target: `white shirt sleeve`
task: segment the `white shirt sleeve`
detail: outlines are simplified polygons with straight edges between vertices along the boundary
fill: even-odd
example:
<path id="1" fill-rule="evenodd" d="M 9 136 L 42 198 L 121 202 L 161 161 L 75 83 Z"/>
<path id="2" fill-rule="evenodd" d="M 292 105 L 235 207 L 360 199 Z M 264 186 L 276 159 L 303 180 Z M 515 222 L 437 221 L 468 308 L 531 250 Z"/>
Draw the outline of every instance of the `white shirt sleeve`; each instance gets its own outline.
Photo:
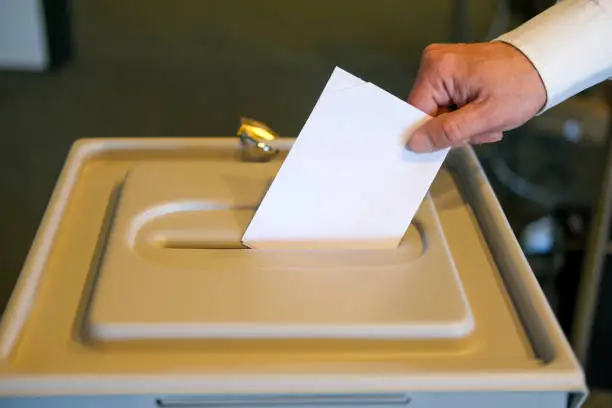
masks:
<path id="1" fill-rule="evenodd" d="M 563 0 L 517 28 L 495 39 L 509 44 L 521 51 L 532 63 L 540 74 L 547 93 L 547 102 L 543 112 L 584 90 L 612 77 L 612 0 Z"/>

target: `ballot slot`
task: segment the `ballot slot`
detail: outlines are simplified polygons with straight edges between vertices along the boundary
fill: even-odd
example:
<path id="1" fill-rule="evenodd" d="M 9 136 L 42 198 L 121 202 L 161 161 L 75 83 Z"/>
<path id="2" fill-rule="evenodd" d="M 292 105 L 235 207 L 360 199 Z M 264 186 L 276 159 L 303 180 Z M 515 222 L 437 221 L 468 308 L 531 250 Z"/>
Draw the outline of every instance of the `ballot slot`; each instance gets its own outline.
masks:
<path id="1" fill-rule="evenodd" d="M 150 218 L 144 223 L 136 223 L 138 230 L 134 232 L 134 247 L 145 245 L 151 250 L 159 249 L 202 250 L 245 249 L 241 242 L 241 234 L 253 213 L 252 209 L 231 208 L 210 210 L 188 207 L 177 203 L 172 209 Z"/>
<path id="2" fill-rule="evenodd" d="M 128 173 L 122 189 L 119 215 L 114 223 L 114 229 L 126 228 L 129 244 L 137 254 L 146 258 L 148 254 L 162 254 L 156 250 L 202 250 L 249 249 L 240 242 L 243 234 L 268 186 L 276 168 L 274 164 L 268 165 L 270 172 L 252 173 L 253 165 L 238 162 L 220 163 L 211 172 L 211 165 L 193 162 L 188 164 L 165 163 L 155 163 L 151 165 L 137 166 Z M 355 251 L 376 256 L 379 263 L 383 259 L 393 259 L 393 254 L 413 258 L 420 256 L 426 249 L 426 234 L 417 216 L 406 232 L 397 251 L 361 250 Z M 345 251 L 331 250 L 316 252 L 326 258 Z M 264 253 L 273 253 L 277 251 L 260 251 Z"/>
<path id="3" fill-rule="evenodd" d="M 163 211 L 144 211 L 156 213 L 156 215 L 141 214 L 138 218 L 148 218 L 144 221 L 134 221 L 132 245 L 136 252 L 143 253 L 162 249 L 175 250 L 201 250 L 250 249 L 241 243 L 241 237 L 255 211 L 251 208 L 242 208 L 208 209 L 206 205 L 195 205 L 188 203 L 174 203 Z M 416 218 L 408 228 L 397 250 L 402 252 L 411 258 L 415 258 L 423 254 L 426 248 L 426 235 L 420 222 Z M 322 250 L 317 252 L 321 254 L 333 252 L 337 253 L 347 252 L 340 250 Z M 374 249 L 366 252 L 375 253 L 382 250 Z M 350 252 L 359 252 L 367 250 L 354 250 Z M 300 250 L 288 250 L 295 253 Z M 381 251 L 386 254 L 393 251 Z M 287 252 L 282 250 L 275 252 Z"/>
<path id="4" fill-rule="evenodd" d="M 152 247 L 162 249 L 204 250 L 209 249 L 215 250 L 232 249 L 248 249 L 236 235 L 235 231 L 239 231 L 242 229 L 233 229 L 227 234 L 221 234 L 217 231 L 212 232 L 206 228 L 186 229 L 178 229 L 175 225 L 165 228 L 159 224 L 173 223 L 174 216 L 170 215 L 151 220 L 149 224 L 144 225 L 139 231 L 136 242 L 143 242 Z M 398 249 L 407 251 L 413 257 L 420 256 L 425 251 L 426 243 L 426 237 L 418 220 L 414 220 L 409 227 L 401 241 Z M 211 217 L 231 217 L 238 220 L 243 218 L 252 216 L 252 211 L 228 211 L 229 213 L 222 211 L 208 212 L 195 212 L 191 215 L 200 219 Z"/>
<path id="5" fill-rule="evenodd" d="M 240 243 L 241 237 L 278 167 L 278 163 L 208 162 L 187 161 L 181 163 L 161 161 L 134 166 L 125 179 L 94 288 L 86 326 L 87 338 L 105 342 L 168 339 L 186 340 L 218 338 L 273 338 L 432 339 L 462 338 L 473 330 L 474 323 L 470 307 L 440 226 L 433 202 L 428 196 L 398 247 L 393 249 L 263 250 L 246 249 Z"/>

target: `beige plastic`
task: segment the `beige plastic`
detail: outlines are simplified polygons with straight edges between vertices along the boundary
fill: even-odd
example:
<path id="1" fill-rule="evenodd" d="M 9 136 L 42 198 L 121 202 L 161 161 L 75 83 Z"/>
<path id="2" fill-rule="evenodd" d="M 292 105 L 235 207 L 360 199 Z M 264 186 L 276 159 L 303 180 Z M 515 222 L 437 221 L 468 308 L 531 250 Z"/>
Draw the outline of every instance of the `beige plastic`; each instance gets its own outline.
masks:
<path id="1" fill-rule="evenodd" d="M 407 390 L 529 390 L 585 393 L 584 377 L 526 261 L 470 148 L 452 151 L 429 193 L 474 318 L 474 329 L 461 338 L 404 340 L 324 339 L 167 339 L 163 341 L 104 341 L 88 337 L 88 311 L 97 282 L 108 238 L 114 233 L 112 222 L 119 207 L 117 198 L 127 175 L 141 164 L 194 161 L 237 163 L 240 159 L 237 140 L 231 138 L 183 139 L 89 139 L 79 142 L 71 152 L 0 326 L 0 395 L 128 393 L 153 393 L 326 392 L 355 392 Z M 282 151 L 272 164 L 247 163 L 249 174 L 269 173 L 264 166 L 278 166 L 293 140 L 285 139 L 275 144 Z M 142 299 L 142 287 L 134 283 L 132 296 L 121 301 L 128 311 Z M 145 245 L 152 252 L 169 240 L 161 239 Z M 236 237 L 229 235 L 204 242 L 231 243 Z M 166 294 L 177 303 L 185 302 L 182 296 L 169 290 Z M 160 258 L 151 263 L 150 253 L 138 252 L 153 265 L 161 265 Z M 230 248 L 227 253 L 241 252 Z"/>
<path id="2" fill-rule="evenodd" d="M 432 200 L 428 196 L 399 248 L 394 250 L 260 250 L 240 249 L 240 239 L 280 162 L 253 165 L 237 161 L 214 161 L 159 162 L 140 164 L 131 169 L 122 187 L 87 321 L 89 337 L 100 340 L 125 340 L 198 338 L 317 338 L 408 339 L 458 338 L 469 334 L 473 328 L 473 317 L 441 229 Z"/>

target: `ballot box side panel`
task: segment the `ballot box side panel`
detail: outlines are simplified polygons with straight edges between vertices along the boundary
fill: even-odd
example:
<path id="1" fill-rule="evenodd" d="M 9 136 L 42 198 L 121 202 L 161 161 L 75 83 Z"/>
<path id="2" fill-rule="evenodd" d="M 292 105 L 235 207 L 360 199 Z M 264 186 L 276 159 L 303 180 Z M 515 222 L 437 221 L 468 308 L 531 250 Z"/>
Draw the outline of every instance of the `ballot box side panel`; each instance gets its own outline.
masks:
<path id="1" fill-rule="evenodd" d="M 27 397 L 0 399 L 0 406 L 14 408 L 104 408 L 112 406 L 117 408 L 184 407 L 202 408 L 223 407 L 233 408 L 274 406 L 280 408 L 303 407 L 326 407 L 330 408 L 358 406 L 364 408 L 377 408 L 381 407 L 394 408 L 404 407 L 411 408 L 487 408 L 491 407 L 502 408 L 569 408 L 569 395 L 563 392 L 474 392 L 428 392 L 381 394 L 354 395 L 340 394 L 302 395 L 268 395 L 264 394 L 254 395 L 188 395 L 167 396 L 145 395 L 108 395 Z"/>

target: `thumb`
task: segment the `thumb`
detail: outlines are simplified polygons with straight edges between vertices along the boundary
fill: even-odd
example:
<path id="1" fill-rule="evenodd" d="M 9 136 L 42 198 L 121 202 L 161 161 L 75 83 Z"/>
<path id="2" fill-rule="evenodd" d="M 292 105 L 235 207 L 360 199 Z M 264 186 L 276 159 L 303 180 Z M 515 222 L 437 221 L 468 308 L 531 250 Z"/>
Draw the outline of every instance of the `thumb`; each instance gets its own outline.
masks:
<path id="1" fill-rule="evenodd" d="M 489 133 L 496 130 L 491 125 L 491 106 L 486 103 L 472 102 L 454 111 L 443 113 L 428 120 L 416 130 L 414 132 L 408 143 L 408 148 L 417 153 L 424 153 L 449 147 L 461 145 L 467 143 L 474 136 L 485 133 Z"/>

